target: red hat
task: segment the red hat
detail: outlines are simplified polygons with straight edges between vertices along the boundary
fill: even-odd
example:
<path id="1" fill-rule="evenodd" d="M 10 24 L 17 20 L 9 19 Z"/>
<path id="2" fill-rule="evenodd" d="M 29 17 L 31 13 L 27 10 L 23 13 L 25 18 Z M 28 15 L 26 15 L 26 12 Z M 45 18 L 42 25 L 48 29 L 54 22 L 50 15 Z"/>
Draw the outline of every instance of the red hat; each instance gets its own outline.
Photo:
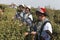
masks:
<path id="1" fill-rule="evenodd" d="M 36 12 L 37 15 L 48 15 L 46 13 L 46 9 L 44 8 L 39 8 Z"/>
<path id="2" fill-rule="evenodd" d="M 46 9 L 44 8 L 40 8 L 40 12 L 42 13 L 45 13 L 46 11 Z"/>

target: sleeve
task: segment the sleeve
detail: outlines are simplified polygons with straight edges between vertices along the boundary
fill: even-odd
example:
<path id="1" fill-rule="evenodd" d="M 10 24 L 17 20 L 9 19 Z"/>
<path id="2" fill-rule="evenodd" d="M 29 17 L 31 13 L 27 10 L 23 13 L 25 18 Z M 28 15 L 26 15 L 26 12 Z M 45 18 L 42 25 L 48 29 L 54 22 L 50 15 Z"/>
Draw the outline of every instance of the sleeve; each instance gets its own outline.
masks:
<path id="1" fill-rule="evenodd" d="M 46 25 L 45 25 L 43 30 L 49 30 L 52 34 L 52 25 L 50 23 L 46 23 Z"/>
<path id="2" fill-rule="evenodd" d="M 33 18 L 32 15 L 29 15 L 29 17 L 33 22 Z"/>

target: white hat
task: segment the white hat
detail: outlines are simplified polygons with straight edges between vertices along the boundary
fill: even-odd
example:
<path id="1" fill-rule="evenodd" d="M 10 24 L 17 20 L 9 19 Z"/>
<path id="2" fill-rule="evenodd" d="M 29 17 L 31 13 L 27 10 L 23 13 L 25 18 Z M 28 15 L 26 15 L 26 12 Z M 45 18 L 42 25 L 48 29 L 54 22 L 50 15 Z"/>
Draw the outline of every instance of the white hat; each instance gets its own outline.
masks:
<path id="1" fill-rule="evenodd" d="M 26 6 L 24 4 L 20 4 L 24 7 Z"/>
<path id="2" fill-rule="evenodd" d="M 26 6 L 30 9 L 31 9 L 31 6 L 30 5 Z"/>

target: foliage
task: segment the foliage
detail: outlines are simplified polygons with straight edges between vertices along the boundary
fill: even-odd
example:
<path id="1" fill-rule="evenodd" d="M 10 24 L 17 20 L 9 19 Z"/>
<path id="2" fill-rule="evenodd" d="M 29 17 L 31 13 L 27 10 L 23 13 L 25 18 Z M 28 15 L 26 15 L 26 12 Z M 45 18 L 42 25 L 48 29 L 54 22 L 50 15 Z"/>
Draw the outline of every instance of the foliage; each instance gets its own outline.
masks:
<path id="1" fill-rule="evenodd" d="M 11 18 L 15 15 L 16 9 L 12 8 L 6 7 L 4 13 L 0 18 L 0 40 L 24 40 L 24 32 L 27 30 L 26 25 L 19 26 L 22 22 L 18 20 L 14 20 Z M 53 33 L 55 40 L 60 40 L 60 26 L 59 28 L 60 24 L 60 10 L 56 10 L 52 9 L 54 10 L 50 9 L 47 9 L 47 12 L 49 16 L 48 18 L 50 19 L 53 27 Z M 32 8 L 33 16 L 36 20 L 37 18 L 35 14 L 35 10 L 37 9 Z"/>

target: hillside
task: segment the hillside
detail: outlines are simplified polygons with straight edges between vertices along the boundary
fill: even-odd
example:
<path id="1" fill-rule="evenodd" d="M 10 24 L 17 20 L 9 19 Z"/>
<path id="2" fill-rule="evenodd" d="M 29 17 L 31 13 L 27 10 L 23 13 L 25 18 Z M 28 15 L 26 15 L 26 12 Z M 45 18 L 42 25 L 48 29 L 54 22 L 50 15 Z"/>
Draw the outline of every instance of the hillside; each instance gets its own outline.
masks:
<path id="1" fill-rule="evenodd" d="M 12 8 L 8 8 L 10 7 L 8 6 L 4 5 L 6 6 L 2 6 L 5 7 L 3 14 L 2 16 L 0 12 L 0 40 L 24 40 L 24 35 L 23 35 L 26 30 L 27 30 L 26 25 L 20 26 L 19 26 L 22 22 L 18 20 L 16 20 L 16 21 L 11 18 L 15 15 L 16 9 Z M 47 9 L 47 12 L 49 16 L 48 17 L 51 21 L 53 28 L 53 33 L 55 40 L 60 40 L 60 26 L 59 28 L 60 24 L 60 10 L 54 10 L 53 8 L 53 10 L 49 8 L 45 8 Z M 31 9 L 33 13 L 33 17 L 36 18 L 35 13 L 35 8 L 33 8 Z"/>

